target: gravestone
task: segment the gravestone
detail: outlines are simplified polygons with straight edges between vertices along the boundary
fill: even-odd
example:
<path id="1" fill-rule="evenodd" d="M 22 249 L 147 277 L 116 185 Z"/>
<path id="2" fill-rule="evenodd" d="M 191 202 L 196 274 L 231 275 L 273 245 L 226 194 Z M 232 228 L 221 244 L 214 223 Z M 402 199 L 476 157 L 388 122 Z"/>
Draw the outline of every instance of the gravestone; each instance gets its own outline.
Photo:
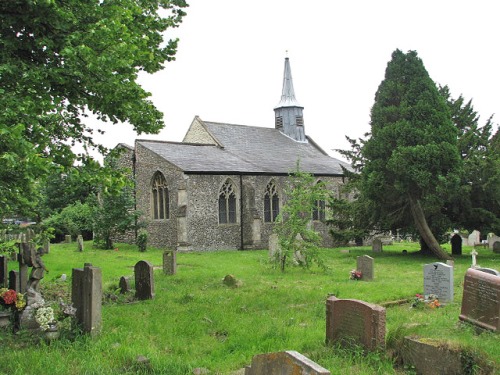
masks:
<path id="1" fill-rule="evenodd" d="M 245 375 L 327 375 L 331 375 L 330 371 L 322 367 L 296 351 L 285 351 L 283 352 L 260 354 L 253 357 L 251 365 L 245 368 Z"/>
<path id="2" fill-rule="evenodd" d="M 462 305 L 459 319 L 473 324 L 479 327 L 500 333 L 500 277 L 475 269 L 469 268 L 466 273 L 464 280 Z"/>
<path id="3" fill-rule="evenodd" d="M 383 307 L 362 301 L 351 299 L 339 299 L 334 296 L 327 298 L 326 307 L 326 343 L 340 342 L 344 347 L 353 344 L 362 346 L 369 351 L 373 351 L 385 348 L 386 318 L 386 311 Z"/>
<path id="4" fill-rule="evenodd" d="M 477 230 L 473 230 L 471 234 L 468 237 L 468 245 L 470 246 L 474 246 L 481 243 L 480 238 L 480 232 Z"/>
<path id="5" fill-rule="evenodd" d="M 28 277 L 28 269 L 30 265 L 25 262 L 32 259 L 26 254 L 31 254 L 31 249 L 30 244 L 22 241 L 19 245 L 20 252 L 17 255 L 19 266 L 19 272 L 18 276 L 19 284 L 19 289 L 17 290 L 21 293 L 25 293 L 27 289 Z M 23 237 L 26 238 L 26 236 Z"/>
<path id="6" fill-rule="evenodd" d="M 424 265 L 424 295 L 433 294 L 437 296 L 440 302 L 449 302 L 453 301 L 453 267 L 441 262 Z"/>
<path id="7" fill-rule="evenodd" d="M 8 261 L 7 257 L 2 255 L 1 257 L 0 255 L 0 284 L 3 288 L 8 286 Z"/>
<path id="8" fill-rule="evenodd" d="M 500 276 L 500 272 L 494 269 L 488 268 L 477 268 L 478 271 L 480 271 L 488 273 L 496 276 Z"/>
<path id="9" fill-rule="evenodd" d="M 84 244 L 83 237 L 82 235 L 78 235 L 77 238 L 77 244 L 78 248 L 77 248 L 79 252 L 83 252 L 84 250 Z"/>
<path id="10" fill-rule="evenodd" d="M 99 333 L 102 328 L 102 276 L 101 269 L 93 266 L 89 263 L 85 263 L 84 268 L 80 270 L 76 268 L 72 269 L 72 303 L 76 310 L 75 316 L 77 323 L 81 325 L 83 331 L 89 333 L 93 336 Z"/>
<path id="11" fill-rule="evenodd" d="M 362 255 L 364 256 L 358 256 L 357 259 L 357 266 L 356 270 L 361 272 L 362 274 L 361 280 L 368 281 L 370 281 L 374 279 L 374 259 L 371 257 L 367 255 Z"/>
<path id="12" fill-rule="evenodd" d="M 280 252 L 279 242 L 278 235 L 274 233 L 269 236 L 269 246 L 268 244 L 269 250 L 269 258 L 273 259 L 276 255 L 276 254 Z"/>
<path id="13" fill-rule="evenodd" d="M 46 240 L 43 245 L 43 250 L 45 254 L 48 254 L 50 251 L 50 240 Z"/>
<path id="14" fill-rule="evenodd" d="M 383 247 L 381 239 L 377 238 L 374 238 L 372 242 L 372 251 L 378 253 L 383 251 Z"/>
<path id="15" fill-rule="evenodd" d="M 492 249 L 494 253 L 500 253 L 500 241 L 495 241 L 492 246 Z"/>
<path id="16" fill-rule="evenodd" d="M 153 299 L 154 297 L 154 284 L 153 265 L 147 261 L 142 260 L 137 262 L 134 268 L 135 276 L 136 298 L 140 300 Z"/>
<path id="17" fill-rule="evenodd" d="M 165 250 L 163 254 L 163 270 L 164 274 L 171 275 L 175 275 L 176 273 L 177 268 L 176 257 L 176 251 L 174 250 Z"/>
<path id="18" fill-rule="evenodd" d="M 65 243 L 70 243 L 72 242 L 71 235 L 65 235 Z"/>
<path id="19" fill-rule="evenodd" d="M 8 275 L 9 275 L 8 280 L 8 288 L 11 289 L 16 290 L 14 291 L 18 292 L 20 291 L 19 278 L 19 272 L 16 270 L 11 270 Z"/>
<path id="20" fill-rule="evenodd" d="M 129 277 L 122 276 L 119 281 L 119 285 L 120 291 L 121 294 L 125 294 L 129 292 L 130 290 L 130 282 Z"/>
<path id="21" fill-rule="evenodd" d="M 446 264 L 452 267 L 453 269 L 454 267 L 454 260 L 446 260 Z"/>
<path id="22" fill-rule="evenodd" d="M 493 233 L 489 233 L 487 237 L 488 245 L 489 249 L 492 250 L 493 250 L 493 246 L 495 242 L 499 242 L 500 241 L 500 237 Z"/>
<path id="23" fill-rule="evenodd" d="M 452 255 L 462 255 L 462 237 L 458 234 L 454 234 L 451 238 L 450 243 L 451 241 Z"/>

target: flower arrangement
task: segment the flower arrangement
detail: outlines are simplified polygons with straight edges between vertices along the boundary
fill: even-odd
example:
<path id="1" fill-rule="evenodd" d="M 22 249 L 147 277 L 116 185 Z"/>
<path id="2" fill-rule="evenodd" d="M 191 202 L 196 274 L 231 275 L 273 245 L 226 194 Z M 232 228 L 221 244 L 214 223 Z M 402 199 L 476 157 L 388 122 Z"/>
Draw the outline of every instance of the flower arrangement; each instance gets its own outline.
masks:
<path id="1" fill-rule="evenodd" d="M 21 293 L 19 293 L 12 289 L 0 288 L 0 305 L 3 310 L 8 310 L 21 311 L 25 308 L 26 304 L 25 295 Z"/>
<path id="2" fill-rule="evenodd" d="M 49 327 L 56 324 L 54 313 L 54 310 L 49 306 L 45 307 L 41 307 L 36 310 L 35 317 L 35 321 L 39 324 L 42 331 L 46 331 L 50 328 Z"/>
<path id="3" fill-rule="evenodd" d="M 350 273 L 350 279 L 353 280 L 358 280 L 362 278 L 362 272 L 357 270 L 351 270 Z"/>
<path id="4" fill-rule="evenodd" d="M 441 305 L 439 302 L 438 296 L 434 294 L 425 295 L 425 296 L 421 294 L 416 294 L 413 302 L 411 307 L 414 308 L 420 308 L 424 307 L 435 308 L 441 307 Z"/>

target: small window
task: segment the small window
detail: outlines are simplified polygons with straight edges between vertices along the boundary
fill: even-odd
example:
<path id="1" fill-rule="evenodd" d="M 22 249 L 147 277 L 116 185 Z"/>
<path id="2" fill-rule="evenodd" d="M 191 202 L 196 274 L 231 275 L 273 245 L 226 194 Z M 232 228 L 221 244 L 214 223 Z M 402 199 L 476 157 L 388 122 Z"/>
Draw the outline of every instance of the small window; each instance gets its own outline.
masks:
<path id="1" fill-rule="evenodd" d="M 275 126 L 277 129 L 281 129 L 283 126 L 283 118 L 280 116 L 275 118 Z"/>
<path id="2" fill-rule="evenodd" d="M 296 125 L 298 126 L 302 126 L 304 125 L 304 121 L 302 116 L 296 116 Z"/>
<path id="3" fill-rule="evenodd" d="M 325 220 L 325 201 L 323 200 L 317 200 L 315 203 L 315 205 L 313 211 L 313 220 L 317 221 L 321 221 L 324 222 Z"/>
<path id="4" fill-rule="evenodd" d="M 279 213 L 279 198 L 275 184 L 272 180 L 266 187 L 266 191 L 264 197 L 264 222 L 275 222 Z"/>
<path id="5" fill-rule="evenodd" d="M 165 219 L 169 218 L 169 197 L 168 190 L 165 178 L 161 172 L 157 172 L 153 178 L 152 191 L 152 217 L 156 220 Z"/>
<path id="6" fill-rule="evenodd" d="M 235 223 L 237 222 L 236 217 L 236 196 L 233 185 L 230 180 L 227 180 L 221 188 L 219 192 L 218 202 L 219 206 L 219 224 Z"/>

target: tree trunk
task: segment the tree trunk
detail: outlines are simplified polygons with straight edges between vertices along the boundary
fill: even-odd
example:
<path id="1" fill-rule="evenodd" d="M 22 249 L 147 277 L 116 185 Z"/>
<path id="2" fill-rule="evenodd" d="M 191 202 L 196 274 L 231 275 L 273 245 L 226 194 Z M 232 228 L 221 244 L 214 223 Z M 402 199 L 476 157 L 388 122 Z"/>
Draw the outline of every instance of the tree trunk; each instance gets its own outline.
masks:
<path id="1" fill-rule="evenodd" d="M 410 195 L 409 196 L 410 206 L 412 215 L 417 229 L 420 235 L 423 240 L 427 244 L 429 248 L 436 257 L 441 260 L 450 260 L 453 258 L 445 252 L 440 246 L 429 227 L 419 200 L 415 199 Z"/>

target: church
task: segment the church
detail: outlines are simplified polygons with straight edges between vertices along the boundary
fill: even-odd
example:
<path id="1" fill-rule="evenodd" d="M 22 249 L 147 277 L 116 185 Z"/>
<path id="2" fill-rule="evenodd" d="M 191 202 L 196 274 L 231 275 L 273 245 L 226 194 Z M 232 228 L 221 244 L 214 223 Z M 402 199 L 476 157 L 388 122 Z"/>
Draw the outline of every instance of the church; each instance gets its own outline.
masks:
<path id="1" fill-rule="evenodd" d="M 180 251 L 265 249 L 279 213 L 286 200 L 284 192 L 288 175 L 294 171 L 299 159 L 301 171 L 313 174 L 317 182 L 321 181 L 331 191 L 338 196 L 344 177 L 341 166 L 349 168 L 347 164 L 330 156 L 306 135 L 303 108 L 295 98 L 289 59 L 285 59 L 281 100 L 274 109 L 274 128 L 221 123 L 204 120 L 197 116 L 193 120 L 182 142 L 173 142 L 137 139 L 133 147 L 121 144 L 116 147 L 124 148 L 120 158 L 120 164 L 131 169 L 135 183 L 136 208 L 140 212 L 148 234 L 148 244 L 156 247 L 174 249 Z M 319 201 L 311 217 L 314 228 L 323 236 L 323 246 L 328 247 L 333 245 L 325 220 L 324 202 Z"/>

